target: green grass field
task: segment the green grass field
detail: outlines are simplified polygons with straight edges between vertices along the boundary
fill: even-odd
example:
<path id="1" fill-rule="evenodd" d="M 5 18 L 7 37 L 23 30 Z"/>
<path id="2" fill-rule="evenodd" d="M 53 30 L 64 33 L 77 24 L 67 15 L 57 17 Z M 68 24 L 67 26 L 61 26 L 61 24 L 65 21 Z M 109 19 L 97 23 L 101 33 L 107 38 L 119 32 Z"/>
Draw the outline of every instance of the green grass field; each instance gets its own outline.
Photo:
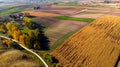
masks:
<path id="1" fill-rule="evenodd" d="M 4 15 L 17 12 L 22 11 L 18 8 L 12 8 L 14 9 L 10 9 L 3 12 L 0 12 L 0 15 Z"/>
<path id="2" fill-rule="evenodd" d="M 56 16 L 55 18 L 62 20 L 67 20 L 78 21 L 85 22 L 89 22 L 89 23 L 95 20 L 96 19 L 90 18 L 78 18 L 66 16 Z"/>

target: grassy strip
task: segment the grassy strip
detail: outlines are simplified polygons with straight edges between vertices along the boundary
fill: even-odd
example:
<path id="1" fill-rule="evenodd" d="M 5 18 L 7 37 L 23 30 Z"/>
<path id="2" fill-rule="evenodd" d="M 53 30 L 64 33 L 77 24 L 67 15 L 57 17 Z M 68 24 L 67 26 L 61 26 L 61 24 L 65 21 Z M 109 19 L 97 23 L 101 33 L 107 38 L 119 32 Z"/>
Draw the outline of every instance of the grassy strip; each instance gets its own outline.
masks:
<path id="1" fill-rule="evenodd" d="M 56 16 L 55 18 L 62 20 L 71 20 L 76 21 L 87 22 L 91 22 L 95 20 L 96 19 L 90 18 L 78 18 L 66 16 Z"/>
<path id="2" fill-rule="evenodd" d="M 3 12 L 0 12 L 0 15 L 4 15 L 12 13 L 19 12 L 21 10 L 18 8 L 12 8 L 14 9 L 7 10 Z"/>
<path id="3" fill-rule="evenodd" d="M 51 52 L 56 48 L 62 43 L 69 37 L 73 34 L 74 34 L 74 32 L 70 32 L 68 33 L 56 41 L 53 45 L 54 46 L 51 46 L 49 51 L 47 52 Z"/>

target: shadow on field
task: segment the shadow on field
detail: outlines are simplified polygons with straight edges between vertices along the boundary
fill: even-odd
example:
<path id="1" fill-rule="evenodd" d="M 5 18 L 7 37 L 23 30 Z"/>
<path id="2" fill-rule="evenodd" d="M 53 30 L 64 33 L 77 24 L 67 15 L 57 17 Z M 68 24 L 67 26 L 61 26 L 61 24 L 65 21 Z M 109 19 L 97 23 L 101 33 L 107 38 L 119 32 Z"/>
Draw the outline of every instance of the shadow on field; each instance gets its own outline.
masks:
<path id="1" fill-rule="evenodd" d="M 116 63 L 114 67 L 119 67 L 120 63 L 119 65 L 120 59 L 120 54 L 119 56 Z"/>
<path id="2" fill-rule="evenodd" d="M 40 41 L 41 45 L 41 50 L 49 50 L 50 49 L 49 46 L 50 41 L 49 41 L 48 37 L 45 36 L 43 31 L 40 31 L 41 35 L 40 34 L 41 40 L 40 39 L 41 43 Z"/>

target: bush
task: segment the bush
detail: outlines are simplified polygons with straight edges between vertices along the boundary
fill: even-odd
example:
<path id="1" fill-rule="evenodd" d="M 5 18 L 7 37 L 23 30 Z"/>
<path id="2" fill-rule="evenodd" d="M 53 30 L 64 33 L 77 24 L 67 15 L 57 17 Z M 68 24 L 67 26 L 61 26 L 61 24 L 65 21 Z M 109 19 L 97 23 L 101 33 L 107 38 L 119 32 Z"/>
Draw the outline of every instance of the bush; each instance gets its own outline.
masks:
<path id="1" fill-rule="evenodd" d="M 52 58 L 53 57 L 48 54 L 47 53 L 44 57 L 47 62 L 51 64 L 53 62 Z"/>

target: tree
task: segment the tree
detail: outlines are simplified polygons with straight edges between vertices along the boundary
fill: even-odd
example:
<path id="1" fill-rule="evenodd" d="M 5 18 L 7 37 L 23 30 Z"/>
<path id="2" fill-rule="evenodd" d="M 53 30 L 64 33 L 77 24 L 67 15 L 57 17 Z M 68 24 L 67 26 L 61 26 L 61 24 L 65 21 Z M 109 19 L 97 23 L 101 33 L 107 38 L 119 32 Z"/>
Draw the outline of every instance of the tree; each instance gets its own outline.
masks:
<path id="1" fill-rule="evenodd" d="M 8 33 L 12 35 L 15 30 L 18 30 L 18 28 L 15 24 L 8 22 L 6 25 L 6 27 L 8 31 Z"/>
<path id="2" fill-rule="evenodd" d="M 31 44 L 30 39 L 30 37 L 26 35 L 25 36 L 25 43 L 26 47 L 31 48 L 29 49 L 33 48 L 33 44 Z"/>
<path id="3" fill-rule="evenodd" d="M 11 27 L 12 31 L 11 29 L 11 34 L 13 34 L 15 30 L 18 30 L 18 27 L 16 25 L 12 24 L 12 29 Z"/>
<path id="4" fill-rule="evenodd" d="M 21 44 L 25 46 L 25 35 L 23 33 L 21 36 L 20 34 L 19 40 Z"/>
<path id="5" fill-rule="evenodd" d="M 30 43 L 33 44 L 35 43 L 35 40 L 36 38 L 34 33 L 31 29 L 28 33 L 28 34 L 30 38 Z"/>
<path id="6" fill-rule="evenodd" d="M 32 19 L 28 18 L 29 17 L 24 17 L 23 21 L 26 23 L 32 23 Z"/>
<path id="7" fill-rule="evenodd" d="M 4 24 L 2 23 L 0 23 L 0 32 L 5 33 L 6 32 L 6 28 Z"/>
<path id="8" fill-rule="evenodd" d="M 21 44 L 29 48 L 33 48 L 33 45 L 30 41 L 30 37 L 28 35 L 22 34 L 21 36 L 20 34 L 19 40 Z"/>
<path id="9" fill-rule="evenodd" d="M 41 49 L 40 43 L 37 41 L 36 41 L 33 46 L 35 50 L 36 49 Z"/>
<path id="10" fill-rule="evenodd" d="M 47 62 L 51 64 L 52 64 L 53 60 L 52 61 L 52 56 L 48 54 L 45 54 L 44 57 Z"/>
<path id="11" fill-rule="evenodd" d="M 21 34 L 22 36 L 22 32 L 20 30 L 16 30 L 12 33 L 14 34 L 12 35 L 15 40 L 19 41 L 19 38 Z"/>
<path id="12" fill-rule="evenodd" d="M 2 41 L 3 43 L 8 45 L 9 44 L 9 40 L 6 40 L 6 39 Z"/>
<path id="13" fill-rule="evenodd" d="M 35 29 L 34 31 L 35 37 L 39 37 L 40 33 L 40 30 L 39 29 Z"/>
<path id="14" fill-rule="evenodd" d="M 11 32 L 12 28 L 11 30 L 12 26 L 10 22 L 9 21 L 6 25 L 6 27 L 8 31 L 8 33 L 12 33 Z"/>
<path id="15" fill-rule="evenodd" d="M 24 13 L 26 17 L 30 16 L 30 13 Z"/>
<path id="16" fill-rule="evenodd" d="M 32 21 L 33 20 L 27 17 L 26 17 L 22 20 L 24 20 L 25 24 L 28 28 L 32 29 L 32 25 L 33 25 Z"/>
<path id="17" fill-rule="evenodd" d="M 31 44 L 32 44 L 34 45 L 30 45 L 35 49 L 41 49 L 41 41 L 39 40 L 40 36 L 39 37 L 40 34 L 39 29 L 35 29 L 34 31 L 31 31 L 28 33 Z"/>
<path id="18" fill-rule="evenodd" d="M 10 41 L 8 45 L 9 48 L 21 49 L 22 49 L 16 42 Z"/>

